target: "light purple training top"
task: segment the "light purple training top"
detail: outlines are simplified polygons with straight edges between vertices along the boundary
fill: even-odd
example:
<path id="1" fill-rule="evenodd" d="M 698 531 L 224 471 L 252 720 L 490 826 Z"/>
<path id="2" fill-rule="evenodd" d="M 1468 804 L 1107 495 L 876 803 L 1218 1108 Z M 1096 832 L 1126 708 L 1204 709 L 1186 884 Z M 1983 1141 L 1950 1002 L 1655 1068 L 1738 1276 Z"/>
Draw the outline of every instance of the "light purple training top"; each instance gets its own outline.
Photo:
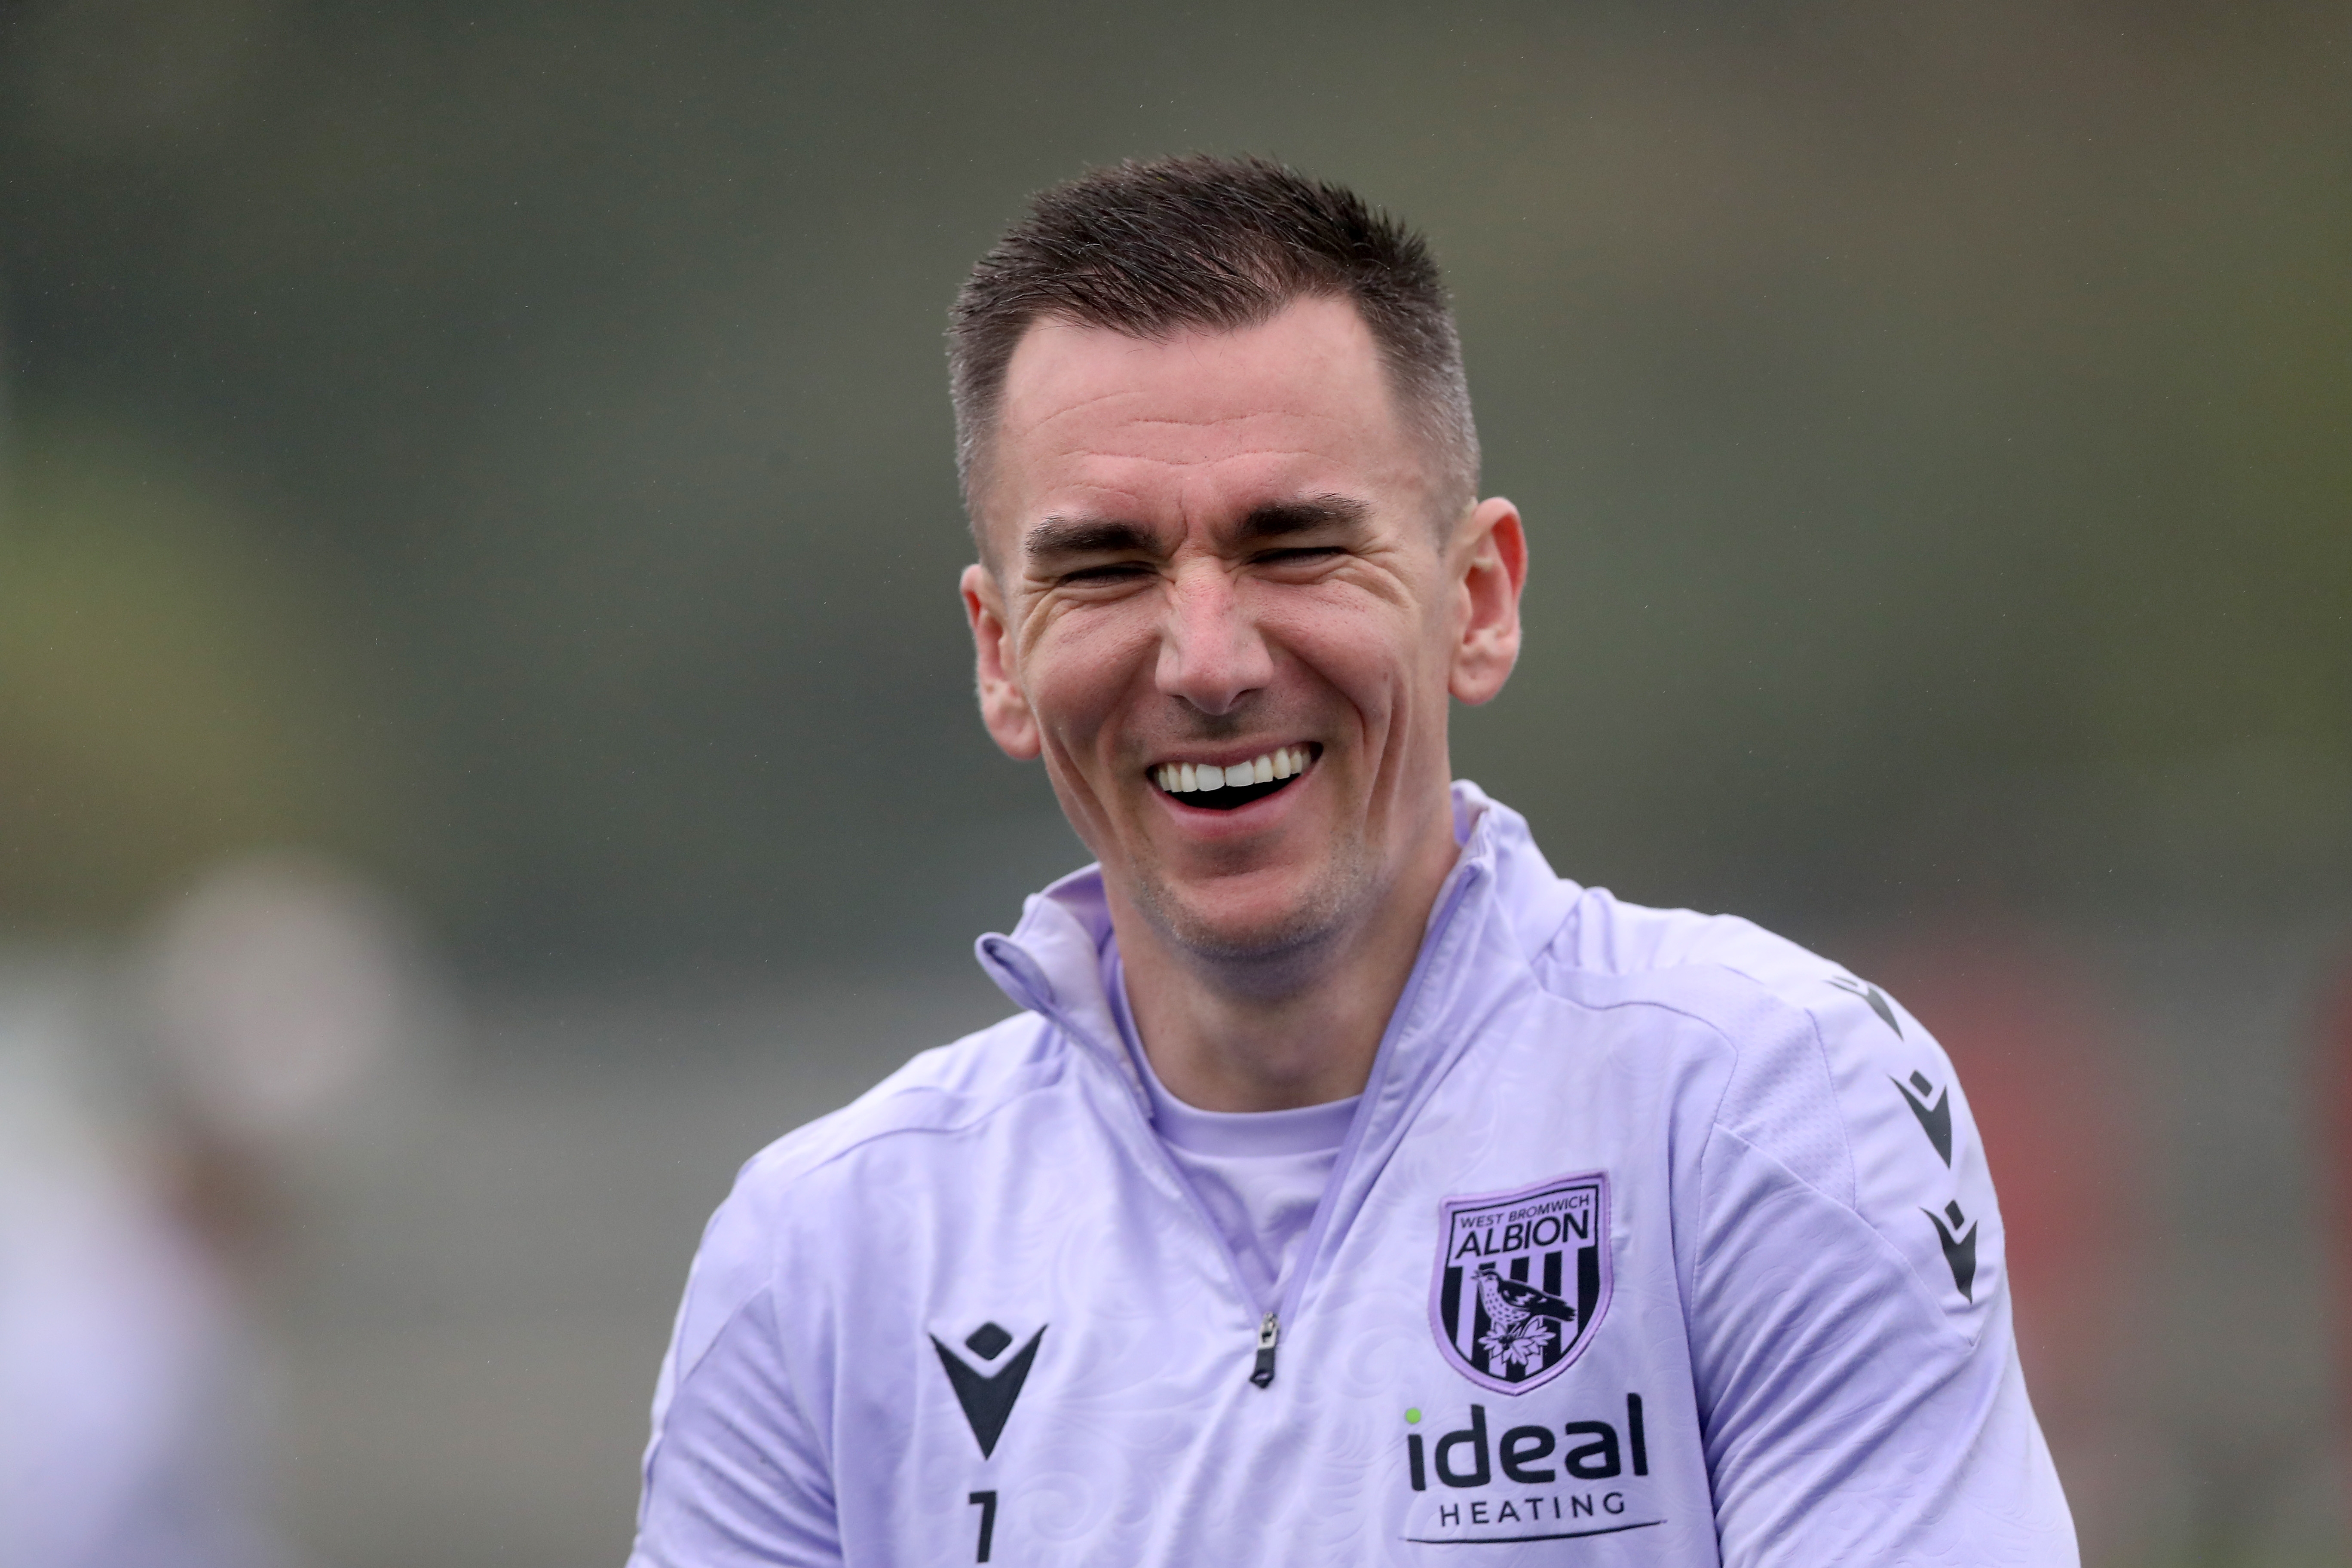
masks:
<path id="1" fill-rule="evenodd" d="M 782 1140 L 748 1163 L 699 1248 L 656 1392 L 635 1568 L 1264 1563 L 1775 1568 L 1897 1563 L 2073 1568 L 2073 1530 L 2015 1356 L 2000 1215 L 1982 1144 L 1950 1062 L 1914 1016 L 1857 974 L 1739 920 L 1638 907 L 1555 874 L 1518 816 L 1462 782 L 1454 794 L 1463 847 L 1302 1234 L 1292 1181 L 1232 1173 L 1219 1123 L 1157 1095 L 1117 1022 L 1108 891 L 1092 867 L 1033 897 L 1016 931 L 981 939 L 980 961 L 1020 1011 L 998 1026 L 916 1059 L 855 1104 Z M 1319 1159 L 1327 1126 L 1273 1161 Z"/>
<path id="2" fill-rule="evenodd" d="M 1235 1266 L 1265 1310 L 1273 1310 L 1325 1191 L 1361 1096 L 1289 1110 L 1258 1112 L 1214 1112 L 1195 1108 L 1167 1090 L 1153 1069 L 1127 1004 L 1123 971 L 1112 948 L 1107 963 L 1108 988 L 1119 1030 L 1150 1100 L 1153 1129 L 1233 1251 Z"/>

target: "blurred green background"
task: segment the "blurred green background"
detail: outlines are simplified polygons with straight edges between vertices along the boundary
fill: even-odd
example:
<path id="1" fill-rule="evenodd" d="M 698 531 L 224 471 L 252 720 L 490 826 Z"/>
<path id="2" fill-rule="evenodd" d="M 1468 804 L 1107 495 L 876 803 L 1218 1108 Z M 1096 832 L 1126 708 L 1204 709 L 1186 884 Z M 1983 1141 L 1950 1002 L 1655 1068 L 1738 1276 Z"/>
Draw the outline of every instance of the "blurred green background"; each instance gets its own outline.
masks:
<path id="1" fill-rule="evenodd" d="M 1090 163 L 1184 148 L 1265 151 L 1353 184 L 1429 229 L 1456 289 L 1494 489 L 1520 500 L 1536 541 L 1528 658 L 1503 701 L 1460 722 L 1460 769 L 1528 812 L 1563 869 L 1640 898 L 1798 920 L 1969 897 L 2062 903 L 2335 898 L 2352 854 L 2352 89 L 2342 9 L 2320 5 L 1203 6 L 292 4 L 292 0 L 28 0 L 1 13 L 0 268 L 11 412 L 0 569 L 0 921 L 31 931 L 121 920 L 223 848 L 290 838 L 338 847 L 422 904 L 469 971 L 500 974 L 729 973 L 854 959 L 910 930 L 941 942 L 937 869 L 1050 808 L 1041 781 L 995 757 L 971 716 L 940 333 L 959 275 L 1029 190 Z"/>
<path id="2" fill-rule="evenodd" d="M 971 969 L 968 942 L 1079 854 L 1040 777 L 996 754 L 972 715 L 941 332 L 961 275 L 1031 191 L 1096 163 L 1192 149 L 1271 153 L 1350 184 L 1427 229 L 1454 286 L 1493 490 L 1521 503 L 1535 547 L 1527 658 L 1499 702 L 1457 717 L 1456 768 L 1528 814 L 1561 871 L 1643 902 L 1736 910 L 1820 944 L 1902 991 L 1968 1073 L 2006 1197 L 2028 1367 L 2096 1564 L 2338 1561 L 2346 1459 L 2326 1269 L 2352 1118 L 2313 1119 L 2326 989 L 2352 969 L 2352 26 L 2341 4 L 2237 4 L 871 5 L 16 0 L 0 6 L 0 956 L 122 945 L 207 868 L 273 846 L 322 852 L 392 894 L 449 965 L 464 1026 L 341 1162 L 287 1166 L 282 1247 L 250 1316 L 278 1361 L 280 1523 L 310 1561 L 349 1568 L 619 1561 L 654 1367 L 698 1226 L 742 1157 L 1002 1005 Z"/>

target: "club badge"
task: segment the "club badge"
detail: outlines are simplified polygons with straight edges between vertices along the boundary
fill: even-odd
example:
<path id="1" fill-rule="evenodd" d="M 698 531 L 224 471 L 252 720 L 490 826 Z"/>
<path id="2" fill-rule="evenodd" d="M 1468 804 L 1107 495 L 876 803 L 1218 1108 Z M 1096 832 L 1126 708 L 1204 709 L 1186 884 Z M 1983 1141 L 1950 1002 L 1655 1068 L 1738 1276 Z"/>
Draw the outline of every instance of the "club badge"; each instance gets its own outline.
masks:
<path id="1" fill-rule="evenodd" d="M 1571 1364 L 1590 1343 L 1610 1300 L 1612 1284 L 1607 1174 L 1592 1171 L 1502 1194 L 1447 1198 L 1440 1207 L 1439 1254 L 1432 1289 L 1431 1319 L 1435 1337 L 1447 1361 L 1472 1382 L 1499 1394 L 1518 1394 L 1549 1381 Z"/>

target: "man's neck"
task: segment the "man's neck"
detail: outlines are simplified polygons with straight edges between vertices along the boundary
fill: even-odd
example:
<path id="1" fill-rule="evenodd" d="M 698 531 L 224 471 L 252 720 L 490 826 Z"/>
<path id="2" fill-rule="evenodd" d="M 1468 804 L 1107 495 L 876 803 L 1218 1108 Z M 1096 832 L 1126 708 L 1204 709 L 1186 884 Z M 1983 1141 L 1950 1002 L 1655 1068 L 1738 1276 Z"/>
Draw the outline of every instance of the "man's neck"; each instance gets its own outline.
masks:
<path id="1" fill-rule="evenodd" d="M 1281 985 L 1267 987 L 1262 974 L 1181 950 L 1126 900 L 1114 893 L 1110 900 L 1131 1013 L 1152 1068 L 1169 1092 L 1195 1108 L 1226 1112 L 1282 1110 L 1346 1099 L 1363 1090 L 1382 1036 L 1414 965 L 1432 907 L 1458 854 L 1449 818 L 1443 844 L 1433 842 L 1367 910 L 1366 917 L 1286 969 Z"/>

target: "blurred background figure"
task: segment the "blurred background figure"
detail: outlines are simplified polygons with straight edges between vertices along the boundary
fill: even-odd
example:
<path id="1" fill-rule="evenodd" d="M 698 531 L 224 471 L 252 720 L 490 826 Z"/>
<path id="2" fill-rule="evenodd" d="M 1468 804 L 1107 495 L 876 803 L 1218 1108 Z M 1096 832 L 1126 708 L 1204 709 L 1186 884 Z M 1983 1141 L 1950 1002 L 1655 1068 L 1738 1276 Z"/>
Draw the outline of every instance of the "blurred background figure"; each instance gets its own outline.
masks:
<path id="1" fill-rule="evenodd" d="M 236 1568 L 278 1562 L 257 1510 L 253 1385 L 231 1283 L 219 1258 L 172 1203 L 168 1139 L 138 1140 L 127 1118 L 95 1102 L 88 998 L 65 996 L 58 976 L 9 976 L 0 1060 L 0 1560 L 41 1568 L 192 1564 Z"/>
<path id="2" fill-rule="evenodd" d="M 1002 1008 L 970 945 L 1082 856 L 1036 773 L 1003 763 L 973 718 L 941 331 L 956 282 L 1027 193 L 1090 163 L 1187 149 L 1273 153 L 1386 202 L 1429 231 L 1455 294 L 1491 489 L 1520 503 L 1534 550 L 1526 658 L 1496 707 L 1458 716 L 1461 771 L 1527 815 L 1563 872 L 1644 903 L 1742 912 L 1869 975 L 1947 1039 L 1983 1123 L 2017 1257 L 2019 1331 L 2095 1568 L 2308 1568 L 2347 1561 L 2343 1296 L 2351 1120 L 2315 1110 L 2313 1058 L 2352 931 L 2352 106 L 2339 3 L 1747 5 L 1725 0 L 956 5 L 12 0 L 0 15 L 0 1198 L 6 1263 L 4 1568 L 32 1536 L 143 1561 L 90 1532 L 144 1518 L 186 1552 L 286 1553 L 317 1568 L 552 1568 L 625 1556 L 653 1376 L 700 1223 L 759 1146 Z M 409 911 L 463 1009 L 440 1005 L 383 909 Z"/>
<path id="3" fill-rule="evenodd" d="M 314 1171 L 331 1140 L 352 1128 L 364 1096 L 384 1093 L 431 1026 L 421 968 L 399 927 L 363 885 L 323 862 L 280 855 L 224 866 L 170 908 L 124 965 L 26 963 L 0 979 L 0 1561 L 14 1568 L 268 1568 L 291 1562 L 272 1524 L 268 1467 L 277 1367 L 257 1331 L 273 1312 L 271 1268 L 285 1241 L 289 1188 Z"/>

